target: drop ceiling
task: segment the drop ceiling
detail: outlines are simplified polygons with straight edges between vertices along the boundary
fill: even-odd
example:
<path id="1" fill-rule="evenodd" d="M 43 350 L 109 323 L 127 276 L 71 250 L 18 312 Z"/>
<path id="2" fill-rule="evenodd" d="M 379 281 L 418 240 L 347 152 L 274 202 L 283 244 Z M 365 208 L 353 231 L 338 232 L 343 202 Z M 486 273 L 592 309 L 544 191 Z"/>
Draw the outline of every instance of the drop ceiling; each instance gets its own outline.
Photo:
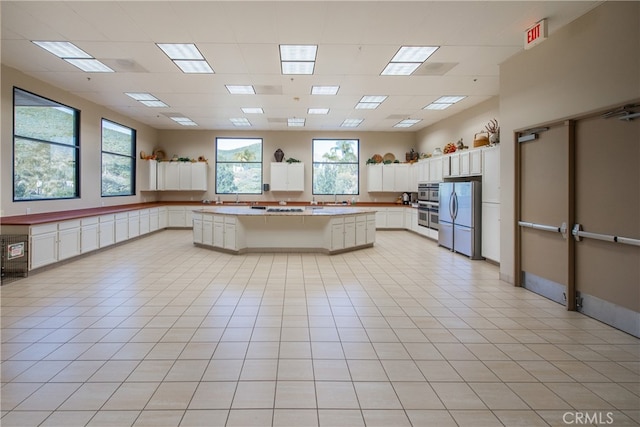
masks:
<path id="1" fill-rule="evenodd" d="M 340 126 L 346 119 L 363 119 L 361 125 L 347 130 L 413 132 L 499 95 L 499 64 L 523 50 L 524 30 L 546 17 L 550 34 L 597 6 L 602 1 L 353 1 L 256 1 L 1 1 L 2 34 L 1 58 L 4 65 L 158 129 L 183 129 L 169 117 L 173 114 L 186 116 L 198 125 L 197 129 L 237 130 L 230 119 L 245 117 L 252 125 L 245 130 L 346 130 Z M 68 41 L 114 69 L 115 73 L 85 73 L 31 42 L 35 40 Z M 184 74 L 155 43 L 194 43 L 213 69 L 215 74 Z M 281 44 L 317 44 L 317 54 L 313 75 L 281 75 L 279 48 Z M 439 46 L 438 50 L 410 76 L 382 76 L 381 71 L 401 46 Z M 162 108 L 149 108 L 127 96 L 126 92 L 148 92 L 168 105 Z M 424 110 L 425 106 L 442 96 L 462 95 L 467 97 L 446 110 Z M 370 95 L 388 96 L 376 109 L 354 109 L 362 97 Z M 254 85 L 255 95 L 231 95 L 225 85 Z M 340 86 L 337 95 L 311 95 L 313 85 Z M 419 119 L 419 123 L 403 129 L 393 126 L 403 119 Z M 289 118 L 304 118 L 304 127 L 287 128 Z M 308 108 L 329 108 L 328 114 L 308 114 Z M 242 108 L 262 107 L 263 114 L 243 113 Z"/>

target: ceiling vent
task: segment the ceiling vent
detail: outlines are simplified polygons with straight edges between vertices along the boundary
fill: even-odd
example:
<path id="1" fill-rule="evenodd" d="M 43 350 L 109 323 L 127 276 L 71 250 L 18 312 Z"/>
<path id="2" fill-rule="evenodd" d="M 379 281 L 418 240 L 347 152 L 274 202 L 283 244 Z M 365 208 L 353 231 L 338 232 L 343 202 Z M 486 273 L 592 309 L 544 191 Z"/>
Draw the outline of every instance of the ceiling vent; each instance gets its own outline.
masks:
<path id="1" fill-rule="evenodd" d="M 412 75 L 420 75 L 441 76 L 445 74 L 457 65 L 458 63 L 429 62 L 425 62 L 412 73 Z"/>
<path id="2" fill-rule="evenodd" d="M 282 95 L 282 86 L 276 85 L 254 85 L 254 89 L 256 94 L 265 95 Z"/>
<path id="3" fill-rule="evenodd" d="M 100 61 L 112 69 L 117 72 L 142 73 L 149 72 L 135 61 L 131 59 L 100 59 Z"/>

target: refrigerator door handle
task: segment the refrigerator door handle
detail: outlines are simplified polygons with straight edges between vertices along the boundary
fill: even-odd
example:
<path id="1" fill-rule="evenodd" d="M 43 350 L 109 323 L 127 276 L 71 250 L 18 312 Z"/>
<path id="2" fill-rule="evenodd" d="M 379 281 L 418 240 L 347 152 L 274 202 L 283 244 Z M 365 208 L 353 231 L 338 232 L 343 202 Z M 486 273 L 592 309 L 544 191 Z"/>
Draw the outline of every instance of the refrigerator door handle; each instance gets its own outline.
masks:
<path id="1" fill-rule="evenodd" d="M 449 200 L 449 214 L 451 218 L 452 222 L 455 218 L 455 194 L 453 191 L 450 195 Z"/>
<path id="2" fill-rule="evenodd" d="M 455 191 L 453 194 L 452 200 L 453 198 L 453 208 L 452 219 L 456 219 L 458 211 L 458 199 L 457 194 Z"/>

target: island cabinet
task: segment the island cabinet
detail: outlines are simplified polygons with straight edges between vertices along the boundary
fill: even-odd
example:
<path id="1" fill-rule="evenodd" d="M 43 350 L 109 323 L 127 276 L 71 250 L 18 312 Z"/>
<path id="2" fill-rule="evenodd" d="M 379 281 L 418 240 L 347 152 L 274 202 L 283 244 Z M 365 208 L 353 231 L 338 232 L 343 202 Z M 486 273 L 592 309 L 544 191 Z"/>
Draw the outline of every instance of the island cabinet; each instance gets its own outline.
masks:
<path id="1" fill-rule="evenodd" d="M 304 191 L 304 164 L 299 162 L 294 163 L 278 162 L 271 162 L 271 181 L 270 185 L 271 191 Z"/>

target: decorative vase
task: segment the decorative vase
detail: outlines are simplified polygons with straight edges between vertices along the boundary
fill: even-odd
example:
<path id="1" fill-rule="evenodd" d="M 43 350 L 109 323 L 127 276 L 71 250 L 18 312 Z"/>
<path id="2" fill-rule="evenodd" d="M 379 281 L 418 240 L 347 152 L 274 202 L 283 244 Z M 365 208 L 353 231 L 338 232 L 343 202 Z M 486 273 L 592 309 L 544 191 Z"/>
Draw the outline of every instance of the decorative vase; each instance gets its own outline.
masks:
<path id="1" fill-rule="evenodd" d="M 284 152 L 279 148 L 275 151 L 274 156 L 277 162 L 282 162 L 283 158 L 284 160 Z"/>

